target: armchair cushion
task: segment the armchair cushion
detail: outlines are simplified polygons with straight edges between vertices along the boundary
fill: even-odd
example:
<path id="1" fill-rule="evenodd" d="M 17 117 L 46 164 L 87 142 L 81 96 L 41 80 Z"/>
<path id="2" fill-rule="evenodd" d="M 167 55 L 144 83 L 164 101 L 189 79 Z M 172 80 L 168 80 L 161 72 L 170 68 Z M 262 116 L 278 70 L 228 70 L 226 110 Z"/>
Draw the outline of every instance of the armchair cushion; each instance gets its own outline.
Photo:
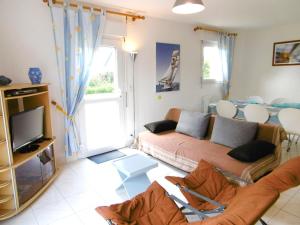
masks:
<path id="1" fill-rule="evenodd" d="M 183 178 L 167 176 L 166 179 L 175 184 L 180 184 L 181 186 L 185 186 L 194 191 L 209 198 L 219 202 L 226 206 L 232 198 L 236 193 L 238 187 L 227 180 L 220 172 L 216 171 L 215 167 L 204 160 L 201 160 L 199 163 L 197 168 L 185 177 Z M 184 191 L 181 192 L 186 198 L 192 207 L 203 210 L 211 210 L 217 207 L 213 205 Z"/>
<path id="2" fill-rule="evenodd" d="M 138 195 L 131 200 L 125 201 L 124 203 L 111 205 L 112 206 L 104 206 L 96 208 L 96 211 L 103 216 L 106 220 L 110 220 L 116 224 L 121 225 L 167 225 L 176 225 L 187 222 L 185 217 L 175 203 L 167 196 L 166 192 L 157 182 L 153 182 L 149 188 L 145 192 Z"/>

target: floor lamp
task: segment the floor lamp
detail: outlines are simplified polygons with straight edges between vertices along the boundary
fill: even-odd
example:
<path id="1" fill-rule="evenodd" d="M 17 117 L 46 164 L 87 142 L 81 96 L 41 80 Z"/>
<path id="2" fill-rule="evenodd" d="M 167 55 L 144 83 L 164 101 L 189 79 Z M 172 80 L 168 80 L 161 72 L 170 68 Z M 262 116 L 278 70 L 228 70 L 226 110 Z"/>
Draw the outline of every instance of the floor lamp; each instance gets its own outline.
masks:
<path id="1" fill-rule="evenodd" d="M 133 138 L 137 137 L 136 136 L 136 115 L 135 98 L 135 61 L 138 54 L 138 52 L 134 51 L 129 53 L 132 61 L 132 84 L 133 100 Z"/>

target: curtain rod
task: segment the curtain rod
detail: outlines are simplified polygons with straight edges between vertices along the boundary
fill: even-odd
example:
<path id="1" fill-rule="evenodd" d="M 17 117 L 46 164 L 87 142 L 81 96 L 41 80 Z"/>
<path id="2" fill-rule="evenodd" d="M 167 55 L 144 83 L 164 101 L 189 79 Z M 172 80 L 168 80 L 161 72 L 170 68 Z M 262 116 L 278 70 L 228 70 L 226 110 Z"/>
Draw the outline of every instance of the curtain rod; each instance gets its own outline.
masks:
<path id="1" fill-rule="evenodd" d="M 129 13 L 124 13 L 116 11 L 110 10 L 105 11 L 110 14 L 111 14 L 119 16 L 123 16 L 127 18 L 128 17 L 132 18 L 132 21 L 134 21 L 138 19 L 144 20 L 145 18 L 145 16 L 137 15 Z M 86 4 L 83 4 L 83 9 L 89 10 L 93 9 L 95 11 L 100 12 L 103 10 L 99 7 L 94 7 L 90 5 Z M 62 5 L 64 4 L 64 1 L 62 0 L 52 0 L 53 2 L 53 4 Z M 78 7 L 78 4 L 76 3 L 70 3 L 70 6 L 73 7 Z M 43 0 L 43 2 L 48 4 L 49 6 L 49 0 Z"/>
<path id="2" fill-rule="evenodd" d="M 226 34 L 230 36 L 236 36 L 239 34 L 235 33 L 225 32 L 221 30 L 219 30 L 212 28 L 198 26 L 194 28 L 194 30 L 195 32 L 199 30 L 201 30 L 213 32 L 222 33 Z"/>

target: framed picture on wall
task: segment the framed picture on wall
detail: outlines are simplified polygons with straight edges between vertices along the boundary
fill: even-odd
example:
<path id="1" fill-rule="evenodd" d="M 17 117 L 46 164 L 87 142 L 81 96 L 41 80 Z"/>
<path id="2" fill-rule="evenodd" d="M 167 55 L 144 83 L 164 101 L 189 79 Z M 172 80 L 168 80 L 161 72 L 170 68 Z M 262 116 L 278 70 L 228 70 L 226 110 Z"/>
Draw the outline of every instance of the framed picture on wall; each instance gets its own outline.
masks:
<path id="1" fill-rule="evenodd" d="M 178 91 L 180 88 L 180 46 L 179 44 L 175 44 L 161 43 L 157 42 L 159 43 L 156 43 L 156 92 L 161 92 Z"/>
<path id="2" fill-rule="evenodd" d="M 273 48 L 273 58 L 272 65 L 275 66 L 297 65 L 300 65 L 300 40 L 293 40 L 295 41 L 275 42 Z"/>

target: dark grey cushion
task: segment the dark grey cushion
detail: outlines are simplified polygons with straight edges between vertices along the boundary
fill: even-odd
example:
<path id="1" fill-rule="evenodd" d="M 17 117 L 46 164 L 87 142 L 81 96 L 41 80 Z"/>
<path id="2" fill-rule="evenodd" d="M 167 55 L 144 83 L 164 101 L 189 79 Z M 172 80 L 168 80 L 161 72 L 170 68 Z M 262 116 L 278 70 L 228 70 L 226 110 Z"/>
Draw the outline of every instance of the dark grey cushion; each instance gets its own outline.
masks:
<path id="1" fill-rule="evenodd" d="M 211 141 L 215 143 L 224 145 L 233 148 L 235 148 L 248 143 L 254 139 L 256 135 L 258 124 L 253 122 L 241 121 L 233 119 L 226 118 L 218 116 L 219 117 L 216 117 L 212 133 L 211 140 Z"/>
<path id="2" fill-rule="evenodd" d="M 255 140 L 246 144 L 233 149 L 229 152 L 227 154 L 232 157 L 238 160 L 245 162 L 254 162 L 270 154 L 274 153 L 276 146 L 273 144 L 263 140 Z"/>
<path id="3" fill-rule="evenodd" d="M 182 133 L 196 138 L 203 139 L 206 135 L 209 122 L 210 118 L 210 114 L 206 114 L 199 112 L 194 112 L 184 111 L 185 110 L 181 111 L 180 117 L 176 128 L 176 132 Z"/>
<path id="4" fill-rule="evenodd" d="M 150 123 L 144 125 L 144 127 L 153 133 L 158 133 L 170 130 L 174 130 L 176 128 L 177 124 L 177 122 L 170 120 L 161 120 L 163 121 L 158 121 Z"/>

